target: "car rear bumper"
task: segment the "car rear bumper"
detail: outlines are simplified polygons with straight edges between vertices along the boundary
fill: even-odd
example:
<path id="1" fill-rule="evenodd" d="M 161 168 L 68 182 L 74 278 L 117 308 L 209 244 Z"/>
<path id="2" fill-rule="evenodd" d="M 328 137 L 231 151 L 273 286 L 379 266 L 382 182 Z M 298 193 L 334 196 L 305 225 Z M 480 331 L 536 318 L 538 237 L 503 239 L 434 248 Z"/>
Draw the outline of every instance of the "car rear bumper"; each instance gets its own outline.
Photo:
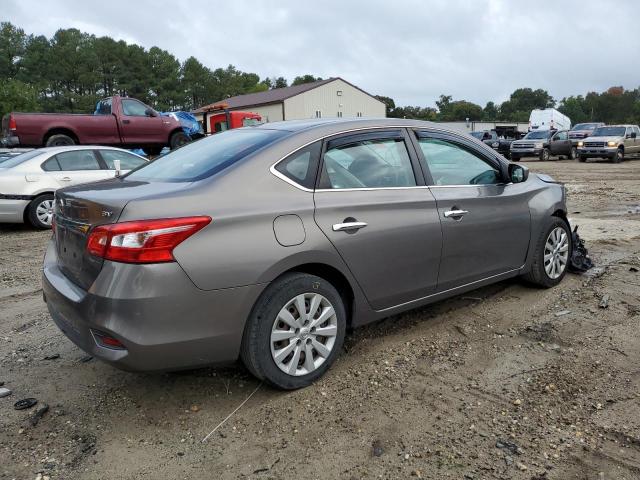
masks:
<path id="1" fill-rule="evenodd" d="M 257 285 L 234 288 L 206 291 L 197 288 L 176 262 L 148 265 L 132 265 L 107 261 L 91 287 L 86 291 L 76 285 L 58 269 L 55 249 L 51 240 L 45 256 L 43 275 L 43 295 L 53 320 L 63 333 L 84 351 L 121 369 L 135 371 L 151 371 L 176 370 L 235 361 L 238 357 L 245 322 L 255 301 L 265 286 Z M 109 348 L 99 344 L 95 333 L 113 337 L 124 345 L 124 349 Z"/>
<path id="2" fill-rule="evenodd" d="M 8 135 L 3 137 L 0 140 L 0 145 L 4 147 L 16 147 L 20 145 L 20 139 L 18 136 L 12 135 Z"/>
<path id="3" fill-rule="evenodd" d="M 617 150 L 616 147 L 590 148 L 580 147 L 582 148 L 578 148 L 578 152 L 581 157 L 588 158 L 613 158 Z"/>
<path id="4" fill-rule="evenodd" d="M 18 196 L 0 195 L 0 223 L 22 223 L 24 220 L 24 214 L 25 210 L 30 203 L 30 199 L 26 198 L 21 198 Z"/>

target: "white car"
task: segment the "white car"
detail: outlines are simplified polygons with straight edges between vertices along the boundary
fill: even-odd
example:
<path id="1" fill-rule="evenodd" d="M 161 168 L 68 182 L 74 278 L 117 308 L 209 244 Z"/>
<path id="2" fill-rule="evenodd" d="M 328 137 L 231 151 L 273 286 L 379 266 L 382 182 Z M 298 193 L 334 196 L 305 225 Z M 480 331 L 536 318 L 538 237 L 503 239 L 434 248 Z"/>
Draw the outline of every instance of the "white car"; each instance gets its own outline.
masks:
<path id="1" fill-rule="evenodd" d="M 66 146 L 45 148 L 29 151 L 6 160 L 0 163 L 0 223 L 15 223 L 30 222 L 34 227 L 43 229 L 51 227 L 54 192 L 59 188 L 113 178 L 116 174 L 116 160 L 120 161 L 120 171 L 125 173 L 142 165 L 149 160 L 125 150 L 111 147 L 91 146 Z"/>

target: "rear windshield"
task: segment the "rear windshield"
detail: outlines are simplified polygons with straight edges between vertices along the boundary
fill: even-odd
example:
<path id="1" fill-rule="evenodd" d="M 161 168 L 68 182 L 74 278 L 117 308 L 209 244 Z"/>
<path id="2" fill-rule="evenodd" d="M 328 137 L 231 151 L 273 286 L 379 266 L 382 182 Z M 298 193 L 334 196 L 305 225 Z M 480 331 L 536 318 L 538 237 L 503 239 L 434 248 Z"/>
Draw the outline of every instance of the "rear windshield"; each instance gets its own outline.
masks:
<path id="1" fill-rule="evenodd" d="M 603 137 L 610 136 L 621 136 L 625 135 L 626 129 L 625 127 L 599 127 L 593 131 L 592 136 L 596 137 L 599 136 Z"/>
<path id="2" fill-rule="evenodd" d="M 0 169 L 5 169 L 14 167 L 24 162 L 42 154 L 42 152 L 37 150 L 26 152 L 15 156 L 9 157 L 4 160 L 0 159 Z"/>
<path id="3" fill-rule="evenodd" d="M 528 133 L 524 138 L 525 139 L 545 139 L 549 137 L 551 132 L 548 130 L 543 130 L 541 131 L 533 131 Z"/>
<path id="4" fill-rule="evenodd" d="M 260 129 L 237 129 L 223 132 L 195 142 L 173 151 L 134 171 L 124 177 L 129 180 L 144 181 L 175 182 L 188 182 L 197 181 L 212 176 L 247 156 L 286 135 L 287 131 Z"/>
<path id="5" fill-rule="evenodd" d="M 598 124 L 594 123 L 581 123 L 583 124 L 578 124 L 573 127 L 572 130 L 592 130 L 598 127 Z"/>

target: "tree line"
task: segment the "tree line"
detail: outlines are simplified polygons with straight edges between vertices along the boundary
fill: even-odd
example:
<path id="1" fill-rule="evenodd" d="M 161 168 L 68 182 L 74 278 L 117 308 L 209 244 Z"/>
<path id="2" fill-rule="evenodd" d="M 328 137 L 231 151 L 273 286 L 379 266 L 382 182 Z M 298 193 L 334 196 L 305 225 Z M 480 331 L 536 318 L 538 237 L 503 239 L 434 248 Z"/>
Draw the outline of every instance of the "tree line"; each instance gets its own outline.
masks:
<path id="1" fill-rule="evenodd" d="M 232 65 L 211 70 L 192 55 L 182 62 L 166 50 L 155 47 L 148 49 L 106 36 L 100 37 L 73 29 L 60 29 L 51 38 L 29 34 L 8 22 L 1 22 L 0 27 L 0 116 L 10 111 L 91 112 L 99 98 L 116 94 L 133 96 L 161 111 L 190 110 L 232 96 L 290 86 L 284 77 L 261 77 L 255 73 L 243 72 Z M 391 97 L 375 96 L 385 103 L 388 117 L 444 121 L 484 120 L 527 121 L 532 109 L 555 107 L 570 117 L 573 123 L 596 121 L 611 123 L 640 123 L 640 88 L 626 90 L 622 87 L 612 87 L 605 92 L 566 97 L 557 102 L 546 90 L 526 88 L 516 89 L 506 101 L 499 104 L 488 102 L 484 107 L 465 100 L 455 100 L 449 95 L 441 95 L 433 106 L 397 106 Z M 307 73 L 294 78 L 292 86 L 322 79 Z"/>

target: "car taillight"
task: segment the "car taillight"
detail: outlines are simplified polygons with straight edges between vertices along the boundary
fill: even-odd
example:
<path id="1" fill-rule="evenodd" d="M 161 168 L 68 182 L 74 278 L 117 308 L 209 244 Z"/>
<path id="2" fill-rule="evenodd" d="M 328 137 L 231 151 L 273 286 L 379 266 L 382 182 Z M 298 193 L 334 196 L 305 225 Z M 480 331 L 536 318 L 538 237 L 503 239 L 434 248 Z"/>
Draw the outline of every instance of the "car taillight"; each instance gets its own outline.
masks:
<path id="1" fill-rule="evenodd" d="M 174 261 L 173 251 L 179 244 L 211 222 L 211 218 L 206 216 L 132 221 L 98 226 L 90 232 L 87 244 L 87 249 L 91 255 L 114 261 L 128 263 L 151 263 L 170 262 Z"/>
<path id="2" fill-rule="evenodd" d="M 17 129 L 17 125 L 14 117 L 12 116 L 10 116 L 8 126 L 10 131 L 14 131 Z"/>

